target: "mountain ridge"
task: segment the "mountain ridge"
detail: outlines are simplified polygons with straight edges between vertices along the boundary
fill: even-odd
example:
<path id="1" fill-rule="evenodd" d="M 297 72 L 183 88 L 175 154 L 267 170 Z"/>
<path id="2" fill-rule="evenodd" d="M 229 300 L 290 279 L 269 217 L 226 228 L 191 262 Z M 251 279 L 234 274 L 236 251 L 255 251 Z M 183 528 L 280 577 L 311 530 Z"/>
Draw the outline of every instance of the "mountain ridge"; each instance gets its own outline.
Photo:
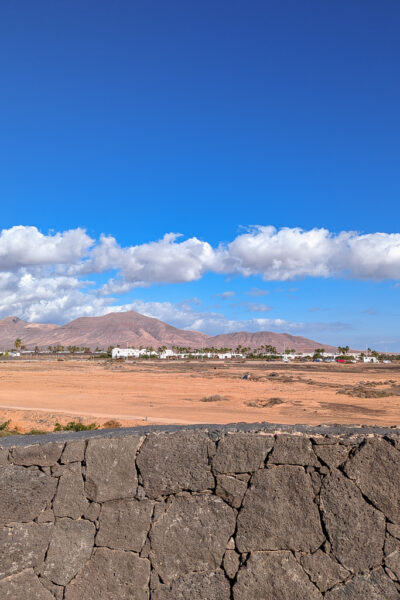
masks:
<path id="1" fill-rule="evenodd" d="M 7 349 L 13 347 L 16 339 L 20 338 L 23 345 L 30 349 L 36 346 L 43 348 L 56 345 L 88 347 L 92 349 L 97 347 L 106 348 L 110 345 L 151 346 L 155 348 L 162 346 L 179 346 L 196 348 L 209 347 L 229 347 L 234 348 L 238 346 L 254 348 L 264 345 L 273 345 L 280 351 L 290 348 L 306 352 L 322 346 L 328 351 L 336 348 L 334 346 L 323 344 L 307 338 L 286 333 L 263 332 L 235 332 L 211 336 L 201 332 L 179 329 L 158 319 L 140 314 L 135 311 L 111 312 L 105 315 L 96 317 L 80 317 L 64 325 L 30 323 L 12 315 L 0 320 L 0 348 Z"/>

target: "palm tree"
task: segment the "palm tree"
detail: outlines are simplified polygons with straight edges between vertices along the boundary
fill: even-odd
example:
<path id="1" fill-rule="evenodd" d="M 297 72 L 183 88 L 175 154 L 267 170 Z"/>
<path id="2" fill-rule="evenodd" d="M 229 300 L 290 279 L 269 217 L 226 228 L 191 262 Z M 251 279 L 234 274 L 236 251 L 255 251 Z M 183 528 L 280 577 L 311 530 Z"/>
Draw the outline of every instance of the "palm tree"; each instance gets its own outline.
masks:
<path id="1" fill-rule="evenodd" d="M 14 343 L 15 348 L 16 350 L 20 350 L 22 345 L 22 342 L 20 338 L 17 338 Z"/>

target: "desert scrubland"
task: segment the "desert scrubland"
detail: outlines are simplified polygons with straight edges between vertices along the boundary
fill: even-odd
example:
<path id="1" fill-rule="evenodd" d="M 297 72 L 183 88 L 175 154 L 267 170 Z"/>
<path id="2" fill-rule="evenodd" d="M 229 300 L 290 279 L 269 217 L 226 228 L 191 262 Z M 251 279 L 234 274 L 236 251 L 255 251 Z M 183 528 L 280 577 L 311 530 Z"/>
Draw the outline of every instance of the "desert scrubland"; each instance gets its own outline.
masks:
<path id="1" fill-rule="evenodd" d="M 53 430 L 56 422 L 80 421 L 85 424 L 94 422 L 100 426 L 115 421 L 124 427 L 151 424 L 176 424 L 248 422 L 264 421 L 289 424 L 304 423 L 312 424 L 331 423 L 397 426 L 400 420 L 400 365 L 324 364 L 291 364 L 256 362 L 237 363 L 231 362 L 138 361 L 82 360 L 71 359 L 63 361 L 49 360 L 0 361 L 0 423 L 10 419 L 10 426 L 23 433 L 32 429 Z"/>

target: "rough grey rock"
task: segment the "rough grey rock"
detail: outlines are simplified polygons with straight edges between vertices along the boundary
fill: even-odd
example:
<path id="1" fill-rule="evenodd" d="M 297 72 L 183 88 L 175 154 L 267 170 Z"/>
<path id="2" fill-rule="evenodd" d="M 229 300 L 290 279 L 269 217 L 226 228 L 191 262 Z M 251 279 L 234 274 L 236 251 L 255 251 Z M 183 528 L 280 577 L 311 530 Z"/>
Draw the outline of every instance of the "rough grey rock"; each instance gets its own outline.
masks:
<path id="1" fill-rule="evenodd" d="M 31 569 L 28 569 L 18 574 L 6 578 L 0 581 L 0 600 L 54 600 L 54 596 L 41 584 L 39 579 Z"/>
<path id="2" fill-rule="evenodd" d="M 319 513 L 316 505 L 313 501 L 314 497 L 310 479 L 302 467 L 294 466 L 278 466 L 259 471 L 251 478 L 250 487 L 245 496 L 242 509 L 239 514 L 236 542 L 239 552 L 246 552 L 256 550 L 283 550 L 288 549 L 309 552 L 313 552 L 321 545 L 325 538 L 322 530 Z"/>
<path id="3" fill-rule="evenodd" d="M 183 431 L 167 435 L 151 435 L 145 440 L 137 458 L 137 464 L 143 479 L 143 484 L 148 497 L 155 498 L 165 495 L 176 493 L 183 490 L 198 491 L 205 490 L 214 487 L 214 480 L 208 464 L 208 437 L 202 432 Z"/>
<path id="4" fill-rule="evenodd" d="M 165 583 L 170 584 L 173 580 L 191 572 L 208 571 L 214 570 L 220 566 L 226 546 L 235 529 L 235 514 L 232 508 L 220 499 L 208 494 L 180 496 L 173 498 L 168 502 L 167 509 L 154 524 L 150 532 L 151 550 L 150 555 L 153 567 Z"/>
<path id="5" fill-rule="evenodd" d="M 226 550 L 223 561 L 223 567 L 226 574 L 230 579 L 234 578 L 239 568 L 240 558 L 238 554 L 233 550 Z"/>
<path id="6" fill-rule="evenodd" d="M 141 558 L 133 553 L 119 550 L 112 550 L 105 548 L 96 548 L 92 557 L 75 578 L 65 589 L 65 600 L 147 600 L 149 596 L 150 563 L 147 559 Z"/>
<path id="7" fill-rule="evenodd" d="M 386 537 L 384 549 L 385 559 L 385 565 L 395 574 L 396 578 L 400 581 L 400 541 L 388 535 Z"/>
<path id="8" fill-rule="evenodd" d="M 38 515 L 37 520 L 36 518 L 37 523 L 54 523 L 55 519 L 53 510 L 51 509 L 45 509 Z"/>
<path id="9" fill-rule="evenodd" d="M 321 592 L 324 592 L 331 588 L 335 585 L 345 580 L 350 574 L 350 573 L 330 557 L 319 549 L 312 555 L 305 555 L 301 557 L 300 562 L 303 568 L 310 577 L 312 582 L 316 585 Z"/>
<path id="10" fill-rule="evenodd" d="M 295 435 L 286 435 L 282 434 L 277 436 L 272 453 L 268 458 L 268 463 L 272 464 L 310 466 L 319 466 L 319 463 L 313 451 L 311 442 L 309 438 L 305 436 Z"/>
<path id="11" fill-rule="evenodd" d="M 101 512 L 99 520 L 99 529 L 96 538 L 96 545 L 117 549 L 128 550 L 139 552 L 141 551 L 145 542 L 150 526 L 154 502 L 147 500 L 126 499 L 111 501 L 103 504 L 101 508 Z"/>
<path id="12" fill-rule="evenodd" d="M 349 447 L 344 446 L 342 445 L 337 444 L 333 445 L 314 445 L 314 451 L 319 458 L 330 468 L 337 468 L 347 460 L 349 453 Z"/>
<path id="13" fill-rule="evenodd" d="M 35 523 L 17 523 L 10 527 L 5 527 L 0 530 L 0 578 L 14 574 L 24 569 L 41 565 L 45 555 L 49 542 L 52 529 L 52 525 L 39 525 Z"/>
<path id="14" fill-rule="evenodd" d="M 67 518 L 58 519 L 54 527 L 52 536 L 44 565 L 41 574 L 57 585 L 66 585 L 91 556 L 94 540 L 95 528 L 93 524 L 84 520 L 75 521 Z"/>
<path id="15" fill-rule="evenodd" d="M 324 481 L 321 488 L 320 505 L 324 521 L 332 547 L 332 552 L 343 566 L 355 573 L 381 565 L 382 560 L 382 551 L 385 534 L 385 520 L 383 514 L 365 501 L 356 485 L 336 469 Z"/>
<path id="16" fill-rule="evenodd" d="M 221 569 L 211 572 L 190 574 L 179 579 L 169 585 L 162 585 L 156 590 L 152 592 L 152 600 L 229 600 L 230 596 L 230 586 Z"/>
<path id="17" fill-rule="evenodd" d="M 135 465 L 136 452 L 141 442 L 139 437 L 129 436 L 115 439 L 103 438 L 95 438 L 89 440 L 86 452 L 86 480 L 85 489 L 88 497 L 93 501 L 100 502 L 128 497 L 134 497 L 137 489 L 137 475 Z"/>
<path id="18" fill-rule="evenodd" d="M 11 449 L 10 454 L 11 462 L 16 465 L 27 466 L 40 466 L 45 467 L 54 465 L 60 458 L 64 445 L 63 443 L 51 442 L 43 444 L 38 443 L 33 445 L 16 447 Z"/>
<path id="19" fill-rule="evenodd" d="M 63 600 L 64 594 L 64 587 L 53 584 L 51 581 L 44 577 L 40 576 L 39 579 L 40 583 L 51 593 L 56 600 Z"/>
<path id="20" fill-rule="evenodd" d="M 388 519 L 395 523 L 400 523 L 400 452 L 393 447 L 389 442 L 378 438 L 374 438 L 365 441 L 345 465 L 345 472 L 359 487 L 365 496 L 379 509 L 383 512 Z"/>
<path id="21" fill-rule="evenodd" d="M 345 584 L 326 593 L 326 600 L 378 600 L 399 600 L 400 595 L 392 581 L 384 573 L 383 569 L 380 568 L 370 573 L 359 575 Z"/>
<path id="22" fill-rule="evenodd" d="M 46 508 L 53 498 L 57 484 L 56 480 L 43 473 L 39 470 L 32 471 L 23 467 L 10 465 L 0 469 L 0 526 L 12 522 L 29 522 L 35 518 Z"/>
<path id="23" fill-rule="evenodd" d="M 232 476 L 220 474 L 221 475 L 217 475 L 217 479 L 216 494 L 235 508 L 239 508 L 240 507 L 245 493 L 247 489 L 247 483 L 236 478 Z"/>
<path id="24" fill-rule="evenodd" d="M 61 456 L 60 462 L 63 464 L 75 462 L 83 462 L 84 458 L 86 444 L 86 440 L 72 440 L 67 442 Z"/>
<path id="25" fill-rule="evenodd" d="M 394 537 L 398 539 L 400 539 L 400 525 L 389 523 L 387 523 L 387 531 Z"/>
<path id="26" fill-rule="evenodd" d="M 9 453 L 8 449 L 4 449 L 0 448 L 0 467 L 6 466 L 8 464 L 8 457 Z"/>
<path id="27" fill-rule="evenodd" d="M 74 463 L 64 469 L 60 478 L 57 490 L 53 504 L 54 514 L 58 517 L 69 517 L 74 519 L 78 519 L 84 514 L 88 507 L 88 501 L 85 494 L 83 478 L 81 471 L 81 467 L 79 463 Z"/>
<path id="28" fill-rule="evenodd" d="M 233 600 L 251 600 L 255 599 L 270 600 L 322 600 L 322 595 L 311 582 L 301 567 L 296 561 L 291 553 L 285 552 L 256 552 L 251 554 L 245 566 L 240 569 L 233 590 Z"/>
<path id="29" fill-rule="evenodd" d="M 90 502 L 85 510 L 83 517 L 88 520 L 93 522 L 97 520 L 100 514 L 101 507 L 100 503 Z"/>
<path id="30" fill-rule="evenodd" d="M 271 436 L 260 435 L 251 433 L 237 433 L 223 436 L 218 443 L 217 450 L 212 462 L 213 468 L 217 473 L 242 473 L 253 472 L 263 466 L 267 453 L 273 446 L 275 439 Z"/>

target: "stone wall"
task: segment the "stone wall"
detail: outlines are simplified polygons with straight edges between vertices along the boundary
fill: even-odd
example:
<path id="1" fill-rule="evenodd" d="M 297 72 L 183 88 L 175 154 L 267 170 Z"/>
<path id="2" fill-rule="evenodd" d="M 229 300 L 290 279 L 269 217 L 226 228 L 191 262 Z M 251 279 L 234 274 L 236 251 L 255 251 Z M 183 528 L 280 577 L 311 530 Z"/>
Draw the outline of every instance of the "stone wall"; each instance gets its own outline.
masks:
<path id="1" fill-rule="evenodd" d="M 4 438 L 0 444 L 0 600 L 7 600 L 259 600 L 349 600 L 394 600 L 400 598 L 400 443 L 399 430 L 374 430 L 367 428 L 301 428 L 265 425 L 157 429 L 153 428 L 56 435 L 37 438 Z"/>

